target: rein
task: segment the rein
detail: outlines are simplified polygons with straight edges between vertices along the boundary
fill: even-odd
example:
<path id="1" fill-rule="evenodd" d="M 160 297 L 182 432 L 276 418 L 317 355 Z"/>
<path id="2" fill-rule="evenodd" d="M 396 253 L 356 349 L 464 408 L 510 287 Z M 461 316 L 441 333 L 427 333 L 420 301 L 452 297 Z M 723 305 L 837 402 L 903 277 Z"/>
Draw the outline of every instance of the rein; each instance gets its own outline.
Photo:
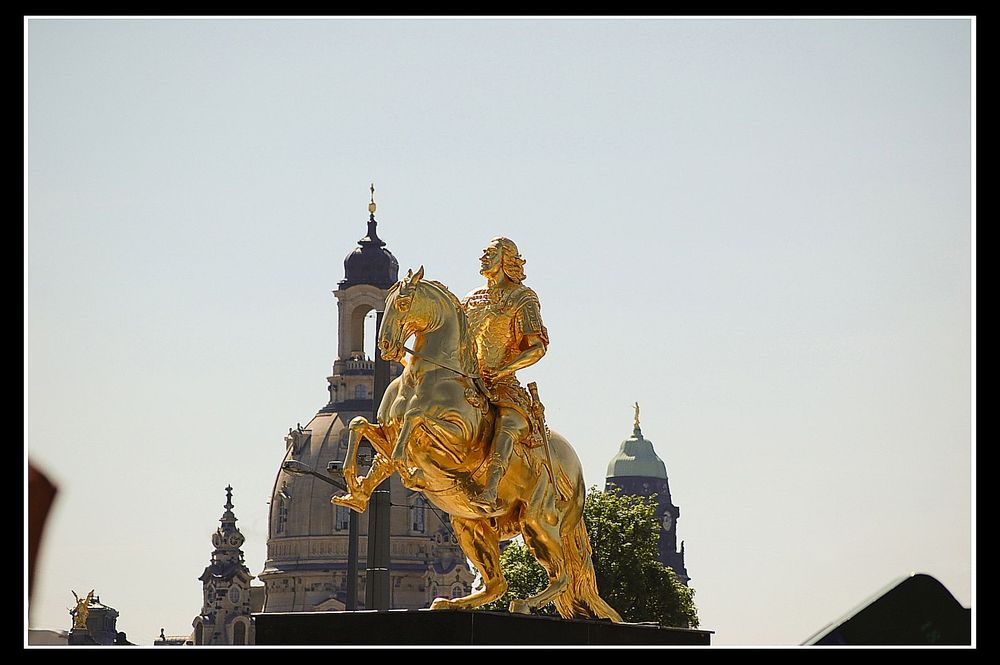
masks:
<path id="1" fill-rule="evenodd" d="M 470 375 L 446 365 L 440 363 L 424 355 L 420 354 L 405 346 L 402 346 L 402 349 L 416 358 L 423 360 L 439 367 L 473 380 L 477 380 L 481 378 L 480 376 L 476 374 Z"/>

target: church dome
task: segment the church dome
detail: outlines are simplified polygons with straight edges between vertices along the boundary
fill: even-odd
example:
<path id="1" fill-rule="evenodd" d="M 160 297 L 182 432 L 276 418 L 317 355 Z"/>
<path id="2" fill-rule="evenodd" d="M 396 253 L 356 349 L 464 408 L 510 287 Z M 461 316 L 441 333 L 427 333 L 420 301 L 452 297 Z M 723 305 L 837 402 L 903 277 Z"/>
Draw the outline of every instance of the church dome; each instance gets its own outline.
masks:
<path id="1" fill-rule="evenodd" d="M 652 442 L 644 438 L 636 418 L 632 436 L 622 442 L 619 451 L 608 463 L 606 478 L 622 477 L 626 476 L 667 479 L 666 466 L 654 451 Z"/>
<path id="2" fill-rule="evenodd" d="M 373 214 L 371 214 L 368 223 L 367 235 L 358 241 L 359 247 L 355 248 L 344 260 L 345 272 L 345 278 L 337 285 L 342 289 L 361 284 L 372 285 L 382 289 L 387 289 L 398 281 L 398 261 L 389 250 L 385 249 L 385 242 L 378 237 L 376 230 L 377 223 Z"/>

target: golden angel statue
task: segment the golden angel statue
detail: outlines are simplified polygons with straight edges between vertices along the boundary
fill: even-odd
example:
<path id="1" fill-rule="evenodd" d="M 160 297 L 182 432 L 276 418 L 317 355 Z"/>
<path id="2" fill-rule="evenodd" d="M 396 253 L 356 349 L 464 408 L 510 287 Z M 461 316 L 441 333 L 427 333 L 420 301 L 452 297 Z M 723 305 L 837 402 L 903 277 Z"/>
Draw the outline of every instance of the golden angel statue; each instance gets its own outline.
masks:
<path id="1" fill-rule="evenodd" d="M 94 596 L 94 590 L 91 590 L 85 598 L 80 598 L 75 591 L 71 590 L 76 601 L 75 607 L 70 612 L 74 619 L 73 626 L 74 630 L 87 630 L 87 619 L 89 615 L 89 608 Z"/>
<path id="2" fill-rule="evenodd" d="M 481 254 L 481 272 L 488 282 L 461 301 L 441 283 L 424 278 L 424 268 L 409 273 L 389 290 L 377 343 L 383 359 L 400 361 L 409 353 L 402 375 L 391 382 L 379 406 L 377 424 L 358 416 L 350 422 L 344 475 L 349 492 L 331 501 L 363 512 L 375 487 L 396 471 L 406 487 L 423 492 L 430 502 L 450 514 L 452 526 L 462 549 L 481 574 L 483 586 L 464 598 L 434 599 L 431 609 L 475 608 L 501 597 L 507 588 L 500 565 L 499 543 L 520 535 L 548 575 L 548 587 L 532 597 L 511 602 L 510 612 L 526 613 L 552 602 L 564 618 L 601 618 L 621 621 L 620 615 L 599 596 L 583 514 L 585 486 L 580 460 L 566 439 L 546 427 L 534 383 L 524 390 L 514 373 L 542 359 L 549 342 L 536 293 L 523 284 L 525 262 L 510 239 L 494 238 Z M 369 440 L 377 452 L 367 476 L 358 477 L 357 452 L 362 437 Z M 412 336 L 412 348 L 404 346 Z"/>

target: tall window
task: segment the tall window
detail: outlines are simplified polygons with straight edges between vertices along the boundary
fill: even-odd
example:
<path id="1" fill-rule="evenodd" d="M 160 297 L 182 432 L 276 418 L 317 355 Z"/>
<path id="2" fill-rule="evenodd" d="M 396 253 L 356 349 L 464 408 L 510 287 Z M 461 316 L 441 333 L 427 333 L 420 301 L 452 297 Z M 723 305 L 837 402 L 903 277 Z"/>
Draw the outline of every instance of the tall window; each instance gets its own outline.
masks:
<path id="1" fill-rule="evenodd" d="M 195 628 L 195 645 L 203 645 L 203 626 L 200 621 Z"/>
<path id="2" fill-rule="evenodd" d="M 414 502 L 410 509 L 412 531 L 419 533 L 425 533 L 425 502 L 423 498 L 418 496 Z"/>
<path id="3" fill-rule="evenodd" d="M 233 633 L 233 645 L 242 645 L 246 643 L 246 628 L 243 621 L 239 621 L 234 624 Z"/>
<path id="4" fill-rule="evenodd" d="M 337 505 L 335 508 L 335 530 L 340 531 L 347 530 L 349 526 L 350 509 L 346 507 Z"/>
<path id="5" fill-rule="evenodd" d="M 278 505 L 276 529 L 275 530 L 276 534 L 280 534 L 284 533 L 287 520 L 287 503 L 285 497 L 280 497 Z"/>

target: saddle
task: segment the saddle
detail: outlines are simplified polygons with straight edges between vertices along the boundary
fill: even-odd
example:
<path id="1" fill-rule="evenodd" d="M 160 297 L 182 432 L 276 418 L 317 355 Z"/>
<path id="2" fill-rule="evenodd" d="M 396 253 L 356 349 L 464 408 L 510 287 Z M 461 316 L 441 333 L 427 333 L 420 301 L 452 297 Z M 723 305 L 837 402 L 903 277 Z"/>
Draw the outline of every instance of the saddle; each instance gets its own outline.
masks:
<path id="1" fill-rule="evenodd" d="M 494 390 L 490 391 L 483 381 L 477 377 L 474 381 L 476 387 L 466 389 L 465 396 L 467 401 L 482 412 L 485 417 L 492 410 L 495 418 L 501 408 L 514 409 L 526 419 L 529 425 L 529 431 L 515 443 L 528 448 L 535 448 L 544 444 L 542 429 L 545 425 L 539 412 L 539 406 L 519 383 L 512 377 L 513 381 L 506 381 L 494 385 Z"/>

